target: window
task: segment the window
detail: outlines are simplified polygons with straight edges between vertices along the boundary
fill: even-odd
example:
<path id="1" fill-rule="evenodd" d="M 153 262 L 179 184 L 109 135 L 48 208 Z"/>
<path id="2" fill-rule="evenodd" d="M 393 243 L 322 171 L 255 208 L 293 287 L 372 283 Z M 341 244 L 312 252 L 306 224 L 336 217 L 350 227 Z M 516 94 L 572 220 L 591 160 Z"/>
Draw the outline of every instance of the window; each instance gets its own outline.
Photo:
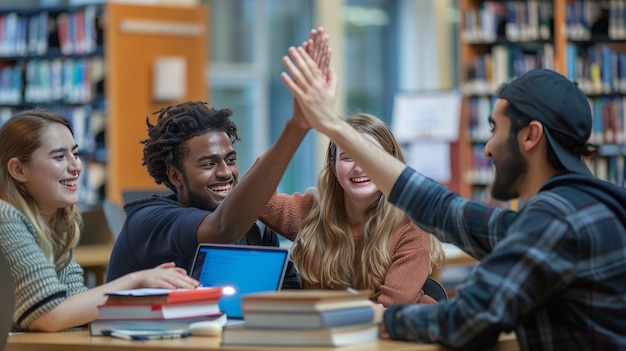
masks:
<path id="1" fill-rule="evenodd" d="M 343 19 L 346 32 L 345 49 L 345 59 L 347 97 L 348 114 L 363 112 L 372 114 L 390 123 L 394 95 L 397 88 L 397 27 L 395 18 L 397 1 L 393 0 L 346 0 Z"/>
<path id="2" fill-rule="evenodd" d="M 209 78 L 211 95 L 210 102 L 217 108 L 228 108 L 233 110 L 233 120 L 237 123 L 242 141 L 235 145 L 238 155 L 238 162 L 242 174 L 250 167 L 258 155 L 267 149 L 276 139 L 284 127 L 285 122 L 291 117 L 293 98 L 280 79 L 280 72 L 285 71 L 280 58 L 286 54 L 288 46 L 299 44 L 307 38 L 312 25 L 312 7 L 311 0 L 300 1 L 280 0 L 259 1 L 255 0 L 209 0 L 211 19 L 210 29 L 211 33 L 211 58 Z M 296 191 L 304 191 L 307 187 L 314 186 L 317 169 L 315 162 L 315 140 L 309 135 L 305 140 L 292 160 L 282 180 L 279 191 L 289 193 Z"/>

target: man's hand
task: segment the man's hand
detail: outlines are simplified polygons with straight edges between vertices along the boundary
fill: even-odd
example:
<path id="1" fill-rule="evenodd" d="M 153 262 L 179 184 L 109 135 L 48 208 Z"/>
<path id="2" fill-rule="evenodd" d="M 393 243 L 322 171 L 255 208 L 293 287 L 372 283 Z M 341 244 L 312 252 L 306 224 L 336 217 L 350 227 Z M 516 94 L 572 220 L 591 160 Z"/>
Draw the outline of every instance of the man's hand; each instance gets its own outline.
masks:
<path id="1" fill-rule="evenodd" d="M 332 53 L 332 51 L 329 45 L 329 36 L 324 33 L 324 27 L 319 27 L 319 28 L 311 30 L 309 40 L 305 41 L 302 46 L 310 57 L 311 57 L 318 67 L 325 75 L 328 70 Z"/>

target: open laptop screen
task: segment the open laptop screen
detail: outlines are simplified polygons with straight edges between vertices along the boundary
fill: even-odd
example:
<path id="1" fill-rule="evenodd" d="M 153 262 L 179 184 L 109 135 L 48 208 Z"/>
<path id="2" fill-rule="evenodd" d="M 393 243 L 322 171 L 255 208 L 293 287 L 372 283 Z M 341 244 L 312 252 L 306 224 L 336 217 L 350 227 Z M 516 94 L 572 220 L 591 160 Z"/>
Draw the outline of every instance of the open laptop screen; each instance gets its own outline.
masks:
<path id="1" fill-rule="evenodd" d="M 260 246 L 241 245 L 199 244 L 190 274 L 193 278 L 198 280 L 203 286 L 214 286 L 231 287 L 233 290 L 225 289 L 225 293 L 220 299 L 219 305 L 221 310 L 226 313 L 228 318 L 242 319 L 243 315 L 241 308 L 241 299 L 244 294 L 256 292 L 275 291 L 279 290 L 282 285 L 288 261 L 289 252 L 287 248 Z"/>

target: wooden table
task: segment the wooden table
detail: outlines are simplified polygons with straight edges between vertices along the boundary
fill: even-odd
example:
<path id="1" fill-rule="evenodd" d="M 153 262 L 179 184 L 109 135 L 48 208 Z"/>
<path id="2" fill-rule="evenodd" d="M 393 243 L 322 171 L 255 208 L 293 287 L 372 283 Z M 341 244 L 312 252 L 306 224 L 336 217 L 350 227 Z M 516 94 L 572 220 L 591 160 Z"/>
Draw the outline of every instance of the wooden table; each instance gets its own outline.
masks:
<path id="1" fill-rule="evenodd" d="M 75 254 L 76 262 L 81 265 L 86 275 L 91 272 L 93 272 L 95 276 L 95 281 L 96 285 L 102 285 L 105 281 L 105 276 L 112 248 L 112 244 L 100 244 L 98 245 L 81 245 L 75 248 Z"/>
<path id="2" fill-rule="evenodd" d="M 180 339 L 137 341 L 131 341 L 101 336 L 93 337 L 89 336 L 88 331 L 79 331 L 56 333 L 23 333 L 9 336 L 4 351 L 82 351 L 86 350 L 99 351 L 137 351 L 137 349 L 146 349 L 162 351 L 201 350 L 259 351 L 282 350 L 289 351 L 297 349 L 293 347 L 229 346 L 221 346 L 219 338 L 197 336 Z M 406 351 L 410 350 L 417 351 L 439 351 L 447 349 L 437 345 L 385 340 L 379 340 L 375 342 L 338 348 L 312 347 L 303 347 L 299 350 L 314 351 L 327 351 L 331 350 L 354 351 Z M 502 336 L 493 351 L 516 351 L 521 350 L 513 333 Z"/>

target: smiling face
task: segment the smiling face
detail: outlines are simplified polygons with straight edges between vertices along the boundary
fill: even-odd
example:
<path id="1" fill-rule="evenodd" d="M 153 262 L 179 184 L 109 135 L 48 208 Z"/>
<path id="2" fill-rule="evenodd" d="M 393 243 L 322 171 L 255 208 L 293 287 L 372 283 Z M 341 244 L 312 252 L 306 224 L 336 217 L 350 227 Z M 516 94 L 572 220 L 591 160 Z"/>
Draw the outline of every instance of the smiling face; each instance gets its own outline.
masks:
<path id="1" fill-rule="evenodd" d="M 528 166 L 527 162 L 520 151 L 516 132 L 511 133 L 511 121 L 509 117 L 504 114 L 508 102 L 505 100 L 498 100 L 495 107 L 490 120 L 492 127 L 492 135 L 486 144 L 484 149 L 485 155 L 493 160 L 495 176 L 491 191 L 492 198 L 503 200 L 507 200 L 519 197 L 520 193 L 520 184 L 526 175 Z"/>
<path id="2" fill-rule="evenodd" d="M 58 123 L 51 123 L 42 136 L 41 146 L 34 151 L 29 161 L 23 164 L 21 177 L 17 181 L 21 182 L 27 191 L 37 204 L 44 217 L 50 216 L 58 209 L 76 204 L 78 200 L 77 185 L 78 174 L 82 171 L 82 163 L 78 155 L 78 147 L 69 129 L 65 126 Z"/>
<path id="3" fill-rule="evenodd" d="M 346 203 L 361 204 L 369 205 L 378 199 L 380 195 L 380 191 L 365 173 L 344 150 L 337 146 L 335 160 L 335 173 L 337 180 L 344 191 L 344 195 Z M 370 141 L 380 147 L 382 146 L 370 135 L 361 133 Z"/>
<path id="4" fill-rule="evenodd" d="M 178 181 L 178 199 L 183 205 L 212 211 L 216 209 L 220 202 L 224 200 L 236 183 L 239 171 L 236 159 L 236 153 L 229 137 L 224 131 L 214 131 L 187 140 L 187 153 L 182 166 L 182 183 Z"/>

